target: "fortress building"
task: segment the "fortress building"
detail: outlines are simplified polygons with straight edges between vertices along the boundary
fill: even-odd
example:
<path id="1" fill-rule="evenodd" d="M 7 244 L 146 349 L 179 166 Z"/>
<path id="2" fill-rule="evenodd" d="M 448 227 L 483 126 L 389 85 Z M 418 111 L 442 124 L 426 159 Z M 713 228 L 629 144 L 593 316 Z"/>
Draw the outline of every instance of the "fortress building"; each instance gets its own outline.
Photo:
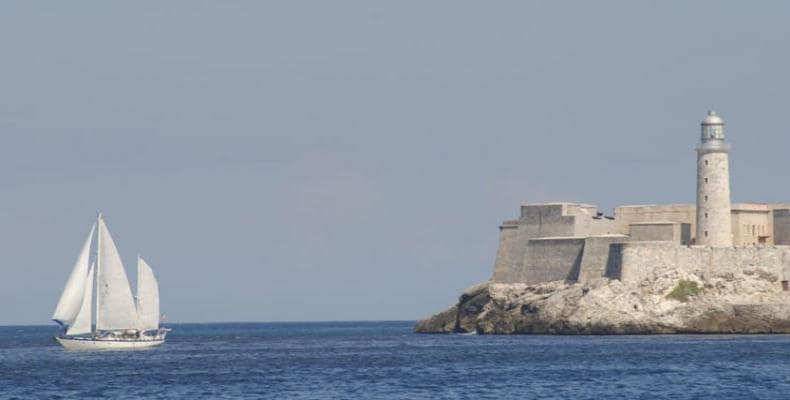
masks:
<path id="1" fill-rule="evenodd" d="M 787 266 L 784 281 L 790 272 L 790 204 L 741 203 L 731 204 L 729 176 L 729 145 L 725 142 L 724 121 L 712 110 L 701 122 L 701 139 L 697 149 L 697 204 L 659 205 L 631 205 L 615 207 L 613 217 L 602 215 L 594 205 L 570 203 L 530 204 L 521 206 L 519 218 L 503 222 L 500 228 L 500 240 L 495 263 L 493 281 L 503 283 L 538 283 L 557 280 L 582 281 L 603 277 L 625 280 L 637 279 L 653 269 L 679 263 L 692 264 L 705 268 L 751 266 Z"/>

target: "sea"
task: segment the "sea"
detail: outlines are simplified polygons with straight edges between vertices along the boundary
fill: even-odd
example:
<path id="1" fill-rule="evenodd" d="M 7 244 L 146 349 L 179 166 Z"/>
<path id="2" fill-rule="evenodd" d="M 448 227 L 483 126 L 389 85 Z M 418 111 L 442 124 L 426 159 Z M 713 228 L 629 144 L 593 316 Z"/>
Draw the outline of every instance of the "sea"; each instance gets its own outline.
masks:
<path id="1" fill-rule="evenodd" d="M 0 326 L 0 399 L 83 399 L 90 398 L 135 399 L 549 399 L 790 399 L 790 335 L 678 335 L 632 336 L 472 335 L 468 334 L 430 335 L 413 333 L 414 321 L 378 322 L 169 324 L 172 329 L 164 346 L 150 350 L 110 351 L 65 351 L 54 340 L 55 326 Z"/>

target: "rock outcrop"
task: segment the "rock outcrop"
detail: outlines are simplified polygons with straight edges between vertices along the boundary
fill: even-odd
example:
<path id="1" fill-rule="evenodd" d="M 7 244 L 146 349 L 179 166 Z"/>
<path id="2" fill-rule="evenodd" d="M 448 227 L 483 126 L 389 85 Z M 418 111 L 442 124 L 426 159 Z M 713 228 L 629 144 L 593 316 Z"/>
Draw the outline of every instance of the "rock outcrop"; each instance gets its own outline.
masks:
<path id="1" fill-rule="evenodd" d="M 431 333 L 475 332 L 485 334 L 658 334 L 681 333 L 790 333 L 790 292 L 783 290 L 783 283 L 773 269 L 753 266 L 736 272 L 729 269 L 706 276 L 690 274 L 682 268 L 674 269 L 670 268 L 637 281 L 631 282 L 602 278 L 583 283 L 558 281 L 532 285 L 518 284 L 482 283 L 466 290 L 460 297 L 458 303 L 446 310 L 417 323 L 416 332 Z"/>

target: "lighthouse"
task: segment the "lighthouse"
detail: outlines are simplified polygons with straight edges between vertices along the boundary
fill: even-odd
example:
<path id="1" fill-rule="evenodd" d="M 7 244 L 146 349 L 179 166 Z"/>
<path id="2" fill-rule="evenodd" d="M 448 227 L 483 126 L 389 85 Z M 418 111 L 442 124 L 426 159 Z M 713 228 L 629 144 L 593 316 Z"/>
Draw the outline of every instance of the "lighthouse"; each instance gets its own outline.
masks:
<path id="1" fill-rule="evenodd" d="M 696 245 L 719 247 L 733 246 L 731 222 L 731 208 L 728 155 L 730 146 L 725 142 L 724 125 L 723 119 L 713 111 L 709 111 L 701 124 L 701 141 L 697 149 L 697 190 L 696 213 Z"/>

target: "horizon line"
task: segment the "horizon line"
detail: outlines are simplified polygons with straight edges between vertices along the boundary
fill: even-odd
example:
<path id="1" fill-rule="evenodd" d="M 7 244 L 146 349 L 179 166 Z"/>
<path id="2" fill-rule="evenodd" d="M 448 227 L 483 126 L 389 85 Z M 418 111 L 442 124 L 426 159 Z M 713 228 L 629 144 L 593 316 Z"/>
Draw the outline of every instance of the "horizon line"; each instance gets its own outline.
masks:
<path id="1" fill-rule="evenodd" d="M 420 320 L 416 320 L 384 319 L 386 320 L 288 320 L 266 321 L 254 321 L 250 320 L 242 321 L 219 321 L 197 322 L 190 322 L 186 321 L 165 323 L 159 325 L 165 325 L 172 324 L 176 325 L 187 324 L 251 324 L 276 324 L 299 323 L 362 323 L 391 322 L 416 322 Z M 51 326 L 57 328 L 57 325 L 45 324 L 0 324 L 0 328 L 9 327 L 36 327 Z"/>

